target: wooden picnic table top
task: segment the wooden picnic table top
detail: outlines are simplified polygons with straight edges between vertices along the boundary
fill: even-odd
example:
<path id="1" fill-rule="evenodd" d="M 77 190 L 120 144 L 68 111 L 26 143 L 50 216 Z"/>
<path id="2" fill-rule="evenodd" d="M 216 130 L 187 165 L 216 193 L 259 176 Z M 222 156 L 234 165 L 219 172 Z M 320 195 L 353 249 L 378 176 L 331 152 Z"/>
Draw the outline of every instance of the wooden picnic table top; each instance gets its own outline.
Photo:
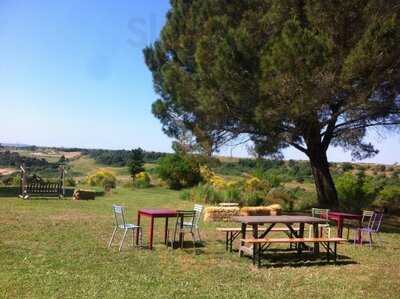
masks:
<path id="1" fill-rule="evenodd" d="M 236 216 L 232 217 L 232 221 L 237 222 L 244 224 L 255 224 L 278 223 L 287 224 L 296 223 L 311 223 L 309 224 L 318 223 L 326 223 L 326 219 L 324 219 L 308 216 L 285 215 L 278 216 Z"/>

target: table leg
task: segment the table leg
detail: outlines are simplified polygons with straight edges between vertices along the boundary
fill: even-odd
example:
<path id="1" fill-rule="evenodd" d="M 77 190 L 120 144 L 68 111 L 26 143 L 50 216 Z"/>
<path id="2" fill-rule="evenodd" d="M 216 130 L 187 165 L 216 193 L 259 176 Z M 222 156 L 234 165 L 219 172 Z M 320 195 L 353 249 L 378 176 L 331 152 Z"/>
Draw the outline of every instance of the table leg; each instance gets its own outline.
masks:
<path id="1" fill-rule="evenodd" d="M 342 237 L 343 227 L 343 218 L 341 217 L 339 217 L 337 221 L 337 235 L 340 239 Z"/>
<path id="2" fill-rule="evenodd" d="M 184 244 L 184 236 L 183 227 L 184 217 L 182 216 L 180 220 L 180 224 L 179 239 L 179 243 L 181 247 L 182 249 Z"/>
<path id="3" fill-rule="evenodd" d="M 151 250 L 153 247 L 153 240 L 154 224 L 154 217 L 151 216 L 151 218 L 149 230 L 149 249 Z"/>
<path id="4" fill-rule="evenodd" d="M 318 227 L 319 227 L 318 223 L 314 223 L 313 226 L 313 236 L 314 238 L 318 238 L 319 236 L 319 231 Z M 314 243 L 313 252 L 314 254 L 318 254 L 319 252 L 319 243 L 317 242 Z"/>
<path id="5" fill-rule="evenodd" d="M 140 226 L 141 215 L 139 211 L 138 213 L 137 216 L 137 225 Z M 137 233 L 136 238 L 136 245 L 138 245 L 139 241 L 139 233 Z"/>
<path id="6" fill-rule="evenodd" d="M 258 243 L 254 243 L 253 246 L 253 264 L 254 264 L 259 260 L 259 256 L 258 256 L 260 253 L 258 249 L 259 248 L 259 244 Z M 253 226 L 253 238 L 256 239 L 258 238 L 258 226 L 259 225 L 255 224 Z"/>
<path id="7" fill-rule="evenodd" d="M 304 223 L 300 223 L 299 228 L 299 235 L 298 233 L 299 238 L 303 238 L 304 236 L 304 231 L 305 225 Z M 298 253 L 300 254 L 302 253 L 303 245 L 304 244 L 300 243 L 298 245 Z"/>
<path id="8" fill-rule="evenodd" d="M 242 223 L 241 227 L 241 231 L 242 239 L 245 239 L 246 237 L 246 229 L 247 225 L 244 223 Z M 240 250 L 240 255 L 242 258 L 243 254 L 243 251 L 240 249 L 242 248 L 238 249 Z M 240 242 L 240 247 L 245 246 L 244 245 L 244 243 L 242 242 Z"/>
<path id="9" fill-rule="evenodd" d="M 357 239 L 357 243 L 361 244 L 362 242 L 362 233 L 360 229 L 356 230 L 358 231 Z M 363 227 L 362 226 L 362 218 L 360 218 L 359 221 L 359 228 Z"/>
<path id="10" fill-rule="evenodd" d="M 164 243 L 167 244 L 168 227 L 168 219 L 170 218 L 166 217 L 165 224 L 164 240 Z"/>

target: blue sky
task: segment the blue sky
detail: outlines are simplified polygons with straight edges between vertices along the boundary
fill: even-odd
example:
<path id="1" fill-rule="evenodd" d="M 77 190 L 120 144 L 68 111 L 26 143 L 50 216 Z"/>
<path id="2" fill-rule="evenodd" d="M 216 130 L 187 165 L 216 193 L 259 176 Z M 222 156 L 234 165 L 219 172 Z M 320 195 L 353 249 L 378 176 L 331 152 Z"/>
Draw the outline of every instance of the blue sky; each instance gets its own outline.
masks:
<path id="1" fill-rule="evenodd" d="M 169 7 L 169 0 L 145 0 L 70 0 L 66 1 L 34 0 L 0 0 L 0 95 L 1 109 L 0 142 L 17 142 L 30 144 L 73 147 L 108 148 L 112 149 L 141 147 L 147 150 L 171 151 L 171 140 L 162 133 L 160 122 L 151 115 L 151 104 L 157 97 L 153 91 L 151 76 L 143 60 L 142 49 L 156 38 L 165 20 L 165 15 Z M 393 163 L 400 161 L 399 155 L 400 135 L 392 135 L 384 140 L 375 134 L 371 134 L 370 139 L 376 142 L 381 152 L 374 158 L 365 162 Z M 331 149 L 328 158 L 333 161 L 351 161 L 351 156 L 340 149 Z M 285 151 L 286 158 L 305 159 L 303 155 L 293 149 Z M 234 148 L 231 153 L 236 156 L 246 156 L 246 151 L 243 146 Z M 229 155 L 231 150 L 226 148 L 221 153 Z"/>

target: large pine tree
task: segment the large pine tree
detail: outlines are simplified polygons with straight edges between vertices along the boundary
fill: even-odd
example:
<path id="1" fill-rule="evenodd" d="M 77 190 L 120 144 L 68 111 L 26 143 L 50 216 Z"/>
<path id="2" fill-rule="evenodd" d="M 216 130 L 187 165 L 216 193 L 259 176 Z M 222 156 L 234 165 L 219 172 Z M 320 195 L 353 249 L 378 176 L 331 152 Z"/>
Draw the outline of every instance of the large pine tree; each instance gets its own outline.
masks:
<path id="1" fill-rule="evenodd" d="M 171 136 L 179 136 L 182 124 L 201 139 L 214 140 L 216 145 L 239 136 L 248 136 L 254 143 L 259 154 L 276 153 L 291 145 L 309 157 L 319 199 L 321 205 L 337 205 L 337 194 L 330 172 L 326 152 L 330 145 L 339 146 L 351 151 L 354 157 L 360 159 L 376 154 L 373 145 L 363 142 L 368 127 L 395 128 L 400 122 L 400 101 L 398 97 L 400 81 L 400 1 L 382 0 L 350 0 L 346 1 L 314 0 L 172 0 L 166 23 L 157 42 L 144 50 L 146 62 L 153 75 L 155 91 L 161 96 L 153 105 L 153 112 L 162 122 L 164 131 Z"/>

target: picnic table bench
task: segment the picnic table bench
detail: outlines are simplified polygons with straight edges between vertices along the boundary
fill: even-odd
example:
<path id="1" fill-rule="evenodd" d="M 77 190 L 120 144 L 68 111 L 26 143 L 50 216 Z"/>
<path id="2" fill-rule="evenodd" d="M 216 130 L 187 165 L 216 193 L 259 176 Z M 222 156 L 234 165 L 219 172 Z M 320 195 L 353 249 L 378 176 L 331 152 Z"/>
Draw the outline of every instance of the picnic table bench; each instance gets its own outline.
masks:
<path id="1" fill-rule="evenodd" d="M 225 244 L 226 251 L 228 251 L 232 252 L 233 242 L 239 236 L 241 232 L 241 228 L 239 227 L 232 227 L 228 228 L 224 227 L 225 228 L 217 228 L 217 231 L 226 233 Z M 273 227 L 270 232 L 281 232 L 285 233 L 290 237 L 292 237 L 292 233 L 288 227 Z M 258 231 L 264 231 L 268 228 L 264 227 L 260 227 L 259 229 L 258 227 Z M 253 228 L 249 227 L 245 230 L 249 232 L 253 230 Z M 299 232 L 299 228 L 295 227 L 292 229 Z"/>
<path id="2" fill-rule="evenodd" d="M 333 253 L 333 258 L 336 263 L 337 257 L 337 245 L 338 243 L 346 241 L 346 239 L 337 237 L 329 238 L 313 238 L 260 238 L 256 239 L 252 238 L 248 239 L 240 239 L 245 244 L 252 244 L 255 249 L 250 252 L 244 249 L 247 247 L 241 247 L 240 250 L 252 254 L 253 264 L 257 263 L 257 267 L 259 267 L 261 263 L 261 255 L 271 244 L 288 243 L 292 244 L 293 243 L 301 244 L 306 243 L 320 243 L 325 247 L 327 256 L 327 261 L 330 262 L 330 254 Z M 330 246 L 330 245 L 332 242 L 334 246 L 333 251 Z"/>

